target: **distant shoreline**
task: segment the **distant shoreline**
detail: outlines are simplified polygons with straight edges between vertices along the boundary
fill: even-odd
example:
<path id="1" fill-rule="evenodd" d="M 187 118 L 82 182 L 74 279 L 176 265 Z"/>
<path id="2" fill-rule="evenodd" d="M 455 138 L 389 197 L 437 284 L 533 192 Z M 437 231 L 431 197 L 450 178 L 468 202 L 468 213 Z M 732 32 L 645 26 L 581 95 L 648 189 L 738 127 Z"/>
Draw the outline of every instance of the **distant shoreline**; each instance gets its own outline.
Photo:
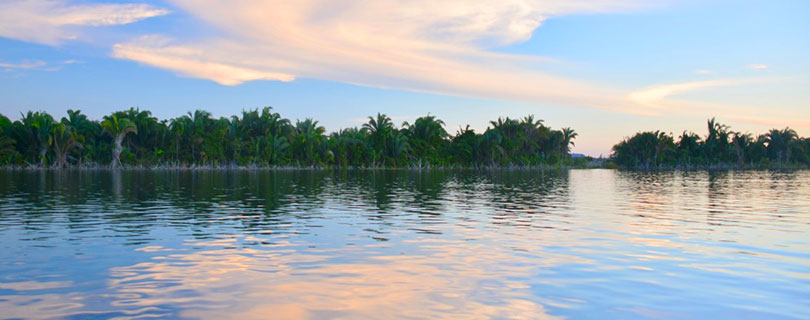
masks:
<path id="1" fill-rule="evenodd" d="M 249 170 L 398 169 L 421 170 L 444 169 L 516 169 L 603 168 L 647 171 L 664 170 L 718 170 L 797 169 L 810 167 L 810 138 L 800 137 L 792 128 L 774 129 L 759 135 L 734 131 L 712 118 L 707 121 L 707 136 L 685 131 L 678 136 L 660 130 L 639 132 L 614 144 L 610 158 L 594 158 L 570 152 L 578 133 L 570 127 L 553 129 L 532 115 L 517 119 L 499 117 L 480 133 L 467 126 L 452 134 L 448 133 L 442 120 L 430 114 L 417 118 L 413 123 L 403 122 L 399 127 L 385 114 L 378 113 L 360 127 L 347 128 L 327 134 L 325 128 L 311 118 L 293 122 L 267 108 L 246 110 L 239 116 L 215 118 L 202 109 L 177 118 L 159 120 L 148 111 L 132 108 L 105 116 L 102 121 L 91 120 L 79 111 L 71 110 L 59 121 L 47 113 L 30 111 L 14 122 L 0 115 L 0 165 L 15 169 L 47 169 L 72 167 L 98 169 L 121 167 L 133 169 L 171 170 Z"/>
<path id="2" fill-rule="evenodd" d="M 65 167 L 15 166 L 0 166 L 1 171 L 63 171 L 67 172 L 74 171 L 194 171 L 200 172 L 205 171 L 265 171 L 270 172 L 275 171 L 279 172 L 286 171 L 543 171 L 585 169 L 603 169 L 633 172 L 699 171 L 771 171 L 794 170 L 808 170 L 810 166 L 798 164 L 786 165 L 759 165 L 755 166 L 747 165 L 742 167 L 730 164 L 726 165 L 676 166 L 662 166 L 657 168 L 631 167 L 621 167 L 609 162 L 602 161 L 601 163 L 592 163 L 581 165 L 509 165 L 487 166 L 441 166 L 419 167 L 408 166 L 398 167 L 381 167 L 301 166 L 261 166 L 257 165 L 241 166 L 225 166 L 203 165 L 186 166 L 178 165 L 152 166 L 126 165 L 115 167 L 107 165 L 82 165 Z"/>

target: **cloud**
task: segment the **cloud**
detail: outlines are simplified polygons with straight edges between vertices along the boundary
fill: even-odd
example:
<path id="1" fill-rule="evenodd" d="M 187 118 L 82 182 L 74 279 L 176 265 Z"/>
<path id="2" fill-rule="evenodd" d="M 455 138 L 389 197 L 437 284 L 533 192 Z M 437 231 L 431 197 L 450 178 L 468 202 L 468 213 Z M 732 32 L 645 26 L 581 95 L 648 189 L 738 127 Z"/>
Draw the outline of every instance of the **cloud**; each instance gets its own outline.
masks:
<path id="1" fill-rule="evenodd" d="M 654 109 L 667 109 L 671 101 L 666 100 L 671 96 L 683 93 L 702 89 L 715 87 L 734 86 L 772 81 L 772 79 L 748 78 L 739 78 L 737 79 L 724 79 L 686 82 L 682 83 L 668 84 L 651 86 L 643 89 L 631 92 L 628 96 L 629 100 L 644 106 Z"/>
<path id="2" fill-rule="evenodd" d="M 55 45 L 65 40 L 78 38 L 78 27 L 87 26 L 107 26 L 127 24 L 148 18 L 168 14 L 167 10 L 155 8 L 145 4 L 80 4 L 72 5 L 65 1 L 37 0 L 5 0 L 0 3 L 0 37 L 51 45 Z"/>
<path id="3" fill-rule="evenodd" d="M 700 70 L 695 71 L 695 73 L 703 75 L 707 75 L 714 74 L 715 72 L 711 70 L 707 70 L 704 69 Z"/>
<path id="4" fill-rule="evenodd" d="M 17 63 L 0 62 L 0 68 L 7 72 L 24 70 L 47 71 L 51 72 L 54 71 L 58 71 L 62 69 L 64 65 L 72 64 L 73 63 L 64 62 L 60 63 L 63 65 L 53 65 L 41 60 L 22 60 L 21 62 Z"/>
<path id="5" fill-rule="evenodd" d="M 460 0 L 434 1 L 420 0 L 407 2 L 388 0 L 371 1 L 349 0 L 335 2 L 322 0 L 300 1 L 261 1 L 175 0 L 172 4 L 217 30 L 221 36 L 189 40 L 135 41 L 120 43 L 113 48 L 113 56 L 171 70 L 183 75 L 211 80 L 222 84 L 233 85 L 252 80 L 288 80 L 294 77 L 328 80 L 374 87 L 464 96 L 525 101 L 536 103 L 571 105 L 626 111 L 630 110 L 622 89 L 567 78 L 541 71 L 554 61 L 540 57 L 498 53 L 489 49 L 527 40 L 548 17 L 567 14 L 609 12 L 642 7 L 642 2 L 625 0 L 575 1 L 489 0 L 472 2 Z M 194 63 L 177 64 L 173 61 L 187 61 Z"/>
<path id="6" fill-rule="evenodd" d="M 752 64 L 747 66 L 748 69 L 757 70 L 763 70 L 768 68 L 768 66 L 764 64 Z"/>
<path id="7" fill-rule="evenodd" d="M 0 62 L 0 68 L 11 69 L 35 69 L 40 68 L 46 65 L 46 61 L 36 60 L 24 60 L 19 63 L 12 63 Z"/>
<path id="8" fill-rule="evenodd" d="M 210 33 L 187 37 L 168 34 L 143 36 L 129 41 L 120 41 L 112 47 L 112 56 L 171 71 L 183 76 L 209 80 L 231 86 L 254 80 L 291 81 L 297 78 L 320 79 L 380 88 L 388 88 L 449 95 L 518 101 L 549 105 L 586 107 L 635 114 L 656 116 L 675 111 L 706 115 L 718 112 L 747 112 L 744 117 L 759 114 L 760 109 L 711 104 L 673 99 L 680 94 L 714 87 L 755 84 L 765 80 L 747 79 L 719 79 L 652 86 L 638 90 L 582 80 L 549 72 L 557 61 L 543 57 L 498 52 L 498 48 L 528 40 L 547 19 L 564 15 L 634 10 L 650 6 L 649 2 L 640 0 L 447 0 L 443 1 L 421 0 L 404 1 L 322 0 L 285 1 L 281 0 L 169 0 L 172 6 L 206 25 Z M 167 14 L 166 10 L 143 4 L 77 4 L 46 0 L 8 0 L 0 4 L 0 36 L 39 43 L 54 44 L 76 37 L 84 27 L 118 25 Z M 753 65 L 748 68 L 765 69 L 766 65 Z M 698 74 L 711 74 L 712 70 L 698 70 Z"/>
<path id="9" fill-rule="evenodd" d="M 113 47 L 114 57 L 136 61 L 166 69 L 172 70 L 186 76 L 198 78 L 209 79 L 223 85 L 237 85 L 247 81 L 258 80 L 275 80 L 288 82 L 294 80 L 294 76 L 290 74 L 271 72 L 245 68 L 228 64 L 214 62 L 205 60 L 203 52 L 198 50 L 174 47 L 165 47 L 158 49 L 145 50 L 143 46 L 146 45 L 164 43 L 164 39 L 153 37 L 145 37 L 134 43 L 128 44 L 118 44 Z"/>
<path id="10" fill-rule="evenodd" d="M 652 86 L 632 92 L 628 96 L 629 100 L 646 107 L 650 110 L 650 115 L 688 115 L 704 117 L 715 116 L 759 125 L 778 126 L 783 126 L 787 125 L 796 128 L 810 128 L 810 121 L 800 114 L 770 106 L 752 106 L 730 105 L 718 103 L 710 103 L 677 99 L 678 95 L 716 88 L 734 86 L 761 85 L 771 83 L 783 83 L 787 79 L 771 77 L 761 77 L 757 78 L 734 78 L 703 81 L 696 81 Z"/>

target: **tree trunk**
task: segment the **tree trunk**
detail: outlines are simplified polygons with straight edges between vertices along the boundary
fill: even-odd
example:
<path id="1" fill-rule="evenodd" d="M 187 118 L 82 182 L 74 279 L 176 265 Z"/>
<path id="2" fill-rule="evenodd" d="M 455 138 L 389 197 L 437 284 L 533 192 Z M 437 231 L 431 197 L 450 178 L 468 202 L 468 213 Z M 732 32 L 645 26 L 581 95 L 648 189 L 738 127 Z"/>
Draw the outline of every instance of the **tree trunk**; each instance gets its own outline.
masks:
<path id="1" fill-rule="evenodd" d="M 58 143 L 59 142 L 54 141 L 54 148 L 55 162 L 55 166 L 58 168 L 62 168 L 65 166 L 64 163 L 65 154 L 64 150 L 61 149 Z"/>
<path id="2" fill-rule="evenodd" d="M 43 149 L 42 147 L 39 153 L 40 159 L 40 166 L 45 166 L 46 157 L 47 151 L 47 147 L 44 147 Z"/>
<path id="3" fill-rule="evenodd" d="M 124 136 L 120 134 L 116 137 L 115 142 L 115 146 L 113 150 L 113 159 L 111 165 L 112 168 L 116 168 L 119 163 L 120 165 L 120 155 L 122 152 L 122 141 Z"/>
<path id="4" fill-rule="evenodd" d="M 58 155 L 57 156 L 57 162 L 56 164 L 58 168 L 63 168 L 67 167 L 67 158 L 66 160 L 67 153 L 65 152 Z"/>

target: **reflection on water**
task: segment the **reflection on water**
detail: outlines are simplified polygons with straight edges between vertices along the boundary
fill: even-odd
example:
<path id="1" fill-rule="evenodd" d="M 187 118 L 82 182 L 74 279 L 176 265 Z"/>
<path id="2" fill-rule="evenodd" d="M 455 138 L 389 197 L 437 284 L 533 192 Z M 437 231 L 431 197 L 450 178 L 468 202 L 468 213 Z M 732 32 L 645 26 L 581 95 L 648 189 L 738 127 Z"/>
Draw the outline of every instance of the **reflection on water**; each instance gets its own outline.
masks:
<path id="1" fill-rule="evenodd" d="M 506 171 L 497 172 L 319 171 L 145 172 L 72 171 L 64 172 L 0 172 L 0 318 L 200 318 L 204 319 L 393 318 L 533 319 L 558 318 L 805 318 L 810 312 L 810 172 L 688 172 L 640 173 L 605 170 L 575 170 L 554 172 Z"/>

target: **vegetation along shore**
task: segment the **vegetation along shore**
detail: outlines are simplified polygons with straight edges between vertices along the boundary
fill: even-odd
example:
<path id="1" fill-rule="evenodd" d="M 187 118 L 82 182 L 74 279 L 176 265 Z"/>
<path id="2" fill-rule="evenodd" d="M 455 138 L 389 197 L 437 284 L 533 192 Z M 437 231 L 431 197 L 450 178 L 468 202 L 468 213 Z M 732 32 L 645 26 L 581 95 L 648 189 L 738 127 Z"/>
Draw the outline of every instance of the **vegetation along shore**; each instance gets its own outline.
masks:
<path id="1" fill-rule="evenodd" d="M 100 121 L 92 120 L 78 110 L 70 110 L 59 120 L 44 112 L 29 111 L 13 122 L 0 114 L 0 165 L 9 168 L 181 168 L 185 169 L 240 168 L 435 168 L 551 168 L 607 166 L 638 169 L 807 167 L 810 162 L 810 138 L 800 138 L 793 129 L 775 129 L 758 136 L 732 131 L 727 127 L 709 119 L 706 138 L 687 131 L 677 138 L 662 132 L 641 132 L 618 143 L 608 161 L 572 156 L 570 150 L 578 134 L 571 128 L 552 129 L 531 115 L 520 119 L 499 118 L 480 134 L 467 126 L 452 135 L 447 132 L 443 121 L 430 114 L 419 118 L 412 123 L 405 122 L 398 128 L 386 114 L 373 115 L 360 127 L 342 129 L 327 135 L 324 127 L 311 118 L 293 122 L 266 108 L 241 112 L 240 116 L 216 118 L 206 111 L 198 110 L 174 119 L 159 120 L 148 111 L 132 108 L 105 116 Z"/>

